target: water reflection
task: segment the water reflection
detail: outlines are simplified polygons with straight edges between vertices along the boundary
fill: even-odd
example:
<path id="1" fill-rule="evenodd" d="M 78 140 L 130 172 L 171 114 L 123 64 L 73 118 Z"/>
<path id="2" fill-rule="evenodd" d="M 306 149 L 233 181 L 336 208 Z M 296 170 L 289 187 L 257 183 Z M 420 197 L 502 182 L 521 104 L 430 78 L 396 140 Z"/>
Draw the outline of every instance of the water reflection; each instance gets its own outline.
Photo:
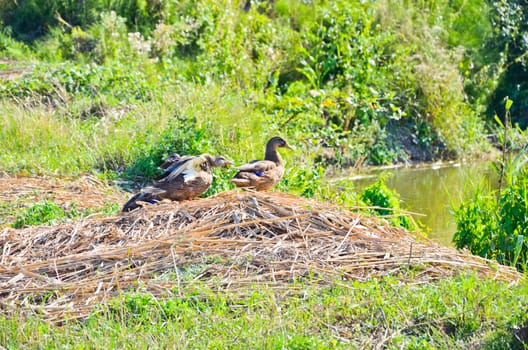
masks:
<path id="1" fill-rule="evenodd" d="M 393 174 L 385 181 L 388 187 L 398 192 L 404 208 L 410 211 L 425 214 L 425 216 L 417 218 L 430 230 L 429 237 L 442 245 L 453 246 L 452 237 L 456 229 L 455 221 L 451 211 L 451 205 L 458 206 L 464 197 L 474 192 L 473 189 L 481 180 L 496 186 L 497 176 L 491 167 L 489 162 L 466 164 L 449 164 L 399 168 L 387 170 L 379 169 L 360 174 L 354 174 L 350 177 L 354 182 L 355 188 L 360 192 L 367 186 L 375 182 L 381 173 L 389 172 Z"/>

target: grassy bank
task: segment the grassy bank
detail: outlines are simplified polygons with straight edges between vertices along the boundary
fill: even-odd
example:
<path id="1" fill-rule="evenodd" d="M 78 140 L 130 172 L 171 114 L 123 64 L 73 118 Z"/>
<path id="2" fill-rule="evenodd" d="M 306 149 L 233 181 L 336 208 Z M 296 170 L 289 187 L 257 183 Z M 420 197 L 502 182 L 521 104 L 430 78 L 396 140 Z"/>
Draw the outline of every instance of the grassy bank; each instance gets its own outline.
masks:
<path id="1" fill-rule="evenodd" d="M 293 2 L 289 1 L 246 3 L 202 0 L 195 4 L 184 1 L 177 5 L 161 0 L 159 8 L 147 2 L 140 6 L 94 1 L 79 9 L 72 3 L 55 1 L 36 12 L 23 4 L 5 4 L 0 49 L 7 59 L 1 63 L 0 108 L 5 116 L 0 122 L 1 170 L 10 173 L 51 174 L 76 174 L 98 171 L 112 177 L 152 176 L 162 157 L 173 150 L 182 153 L 222 153 L 239 162 L 261 157 L 266 139 L 279 133 L 304 150 L 288 156 L 297 168 L 315 169 L 314 164 L 342 167 L 457 158 L 462 159 L 483 155 L 492 147 L 486 135 L 495 132 L 494 122 L 483 116 L 500 72 L 488 68 L 498 66 L 490 49 L 484 65 L 482 48 L 492 37 L 493 6 L 481 0 L 473 0 L 466 6 L 445 1 L 433 5 L 415 3 L 404 5 L 390 1 Z M 481 75 L 471 74 L 475 64 Z M 23 32 L 24 25 L 35 32 Z"/>
<path id="2" fill-rule="evenodd" d="M 3 231 L 10 236 L 9 251 L 5 253 L 2 280 L 6 287 L 2 300 L 6 311 L 0 319 L 0 345 L 7 347 L 82 348 L 285 348 L 292 349 L 371 348 L 381 347 L 414 349 L 453 348 L 521 349 L 526 343 L 527 280 L 515 270 L 416 238 L 403 230 L 389 226 L 384 218 L 348 212 L 333 204 L 313 202 L 284 193 L 243 194 L 232 192 L 209 198 L 181 203 L 165 203 L 148 209 L 112 217 L 84 220 L 60 225 Z M 8 269 L 16 261 L 18 265 Z"/>
<path id="3" fill-rule="evenodd" d="M 402 276 L 362 282 L 338 281 L 327 287 L 321 287 L 309 282 L 299 282 L 279 289 L 264 285 L 251 286 L 235 291 L 224 291 L 194 283 L 186 284 L 162 298 L 139 292 L 118 297 L 108 306 L 100 307 L 86 322 L 71 321 L 59 326 L 40 320 L 39 316 L 13 317 L 1 316 L 0 321 L 0 343 L 7 348 L 56 348 L 97 349 L 121 347 L 126 348 L 224 348 L 245 349 L 249 348 L 272 349 L 396 348 L 417 349 L 477 348 L 492 349 L 521 349 L 527 340 L 526 330 L 527 322 L 525 310 L 528 303 L 528 285 L 525 281 L 515 285 L 465 274 L 428 284 L 413 284 L 412 279 L 413 271 L 409 271 L 408 282 L 402 282 Z"/>

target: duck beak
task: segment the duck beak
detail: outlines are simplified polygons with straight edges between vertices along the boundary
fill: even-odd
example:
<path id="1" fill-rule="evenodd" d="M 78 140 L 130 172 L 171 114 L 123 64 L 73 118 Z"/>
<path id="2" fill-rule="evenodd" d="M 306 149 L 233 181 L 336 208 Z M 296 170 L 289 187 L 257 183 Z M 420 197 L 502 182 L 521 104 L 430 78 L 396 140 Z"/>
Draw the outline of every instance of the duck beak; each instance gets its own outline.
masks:
<path id="1" fill-rule="evenodd" d="M 225 161 L 225 166 L 230 166 L 236 164 L 232 161 L 228 160 Z"/>
<path id="2" fill-rule="evenodd" d="M 295 147 L 291 145 L 287 144 L 283 147 L 285 147 L 291 150 L 296 150 L 296 147 Z"/>

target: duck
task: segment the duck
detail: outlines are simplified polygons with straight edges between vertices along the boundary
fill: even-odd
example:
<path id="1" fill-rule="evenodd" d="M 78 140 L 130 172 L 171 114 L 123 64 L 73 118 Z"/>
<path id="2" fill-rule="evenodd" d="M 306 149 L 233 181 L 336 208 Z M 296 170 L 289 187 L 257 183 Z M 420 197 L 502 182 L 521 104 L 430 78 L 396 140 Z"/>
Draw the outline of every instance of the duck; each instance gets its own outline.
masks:
<path id="1" fill-rule="evenodd" d="M 287 143 L 282 137 L 276 136 L 267 141 L 264 160 L 254 160 L 246 164 L 239 166 L 236 174 L 230 181 L 240 188 L 250 188 L 259 191 L 267 191 L 274 187 L 284 175 L 284 162 L 279 153 L 277 148 L 286 148 L 294 150 L 295 148 Z"/>
<path id="2" fill-rule="evenodd" d="M 213 167 L 227 167 L 234 163 L 221 156 L 212 156 L 208 154 L 204 154 L 197 156 L 185 156 L 173 155 L 160 166 L 166 171 L 154 180 L 153 185 L 144 188 L 125 203 L 122 209 L 123 212 L 128 212 L 143 206 L 139 202 L 145 202 L 154 204 L 164 199 L 175 201 L 191 200 L 196 197 L 204 193 L 212 184 L 213 176 L 211 169 Z"/>

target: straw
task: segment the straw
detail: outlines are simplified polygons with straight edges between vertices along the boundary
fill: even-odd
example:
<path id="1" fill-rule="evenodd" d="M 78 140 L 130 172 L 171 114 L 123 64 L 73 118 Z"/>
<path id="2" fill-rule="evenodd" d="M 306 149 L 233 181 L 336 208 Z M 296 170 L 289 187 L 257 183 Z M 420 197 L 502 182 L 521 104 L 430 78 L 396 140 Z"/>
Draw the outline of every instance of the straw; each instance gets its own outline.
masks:
<path id="1" fill-rule="evenodd" d="M 316 281 L 321 284 L 332 284 L 338 279 L 365 280 L 389 275 L 410 276 L 406 271 L 415 267 L 412 283 L 428 283 L 467 270 L 474 271 L 481 276 L 508 281 L 517 281 L 522 276 L 515 269 L 447 247 L 440 246 L 424 238 L 390 226 L 383 218 L 369 216 L 331 204 L 314 201 L 283 193 L 238 192 L 230 191 L 209 198 L 180 202 L 164 202 L 113 217 L 85 219 L 77 222 L 49 227 L 41 226 L 18 230 L 7 228 L 0 233 L 0 305 L 5 310 L 40 313 L 42 317 L 57 322 L 67 319 L 86 318 L 97 304 L 107 302 L 121 293 L 139 288 L 158 296 L 169 295 L 183 285 L 197 281 L 224 290 L 241 290 L 244 286 L 262 283 L 271 288 L 287 288 L 294 281 Z M 181 274 L 193 266 L 203 268 L 200 273 L 190 278 Z"/>

